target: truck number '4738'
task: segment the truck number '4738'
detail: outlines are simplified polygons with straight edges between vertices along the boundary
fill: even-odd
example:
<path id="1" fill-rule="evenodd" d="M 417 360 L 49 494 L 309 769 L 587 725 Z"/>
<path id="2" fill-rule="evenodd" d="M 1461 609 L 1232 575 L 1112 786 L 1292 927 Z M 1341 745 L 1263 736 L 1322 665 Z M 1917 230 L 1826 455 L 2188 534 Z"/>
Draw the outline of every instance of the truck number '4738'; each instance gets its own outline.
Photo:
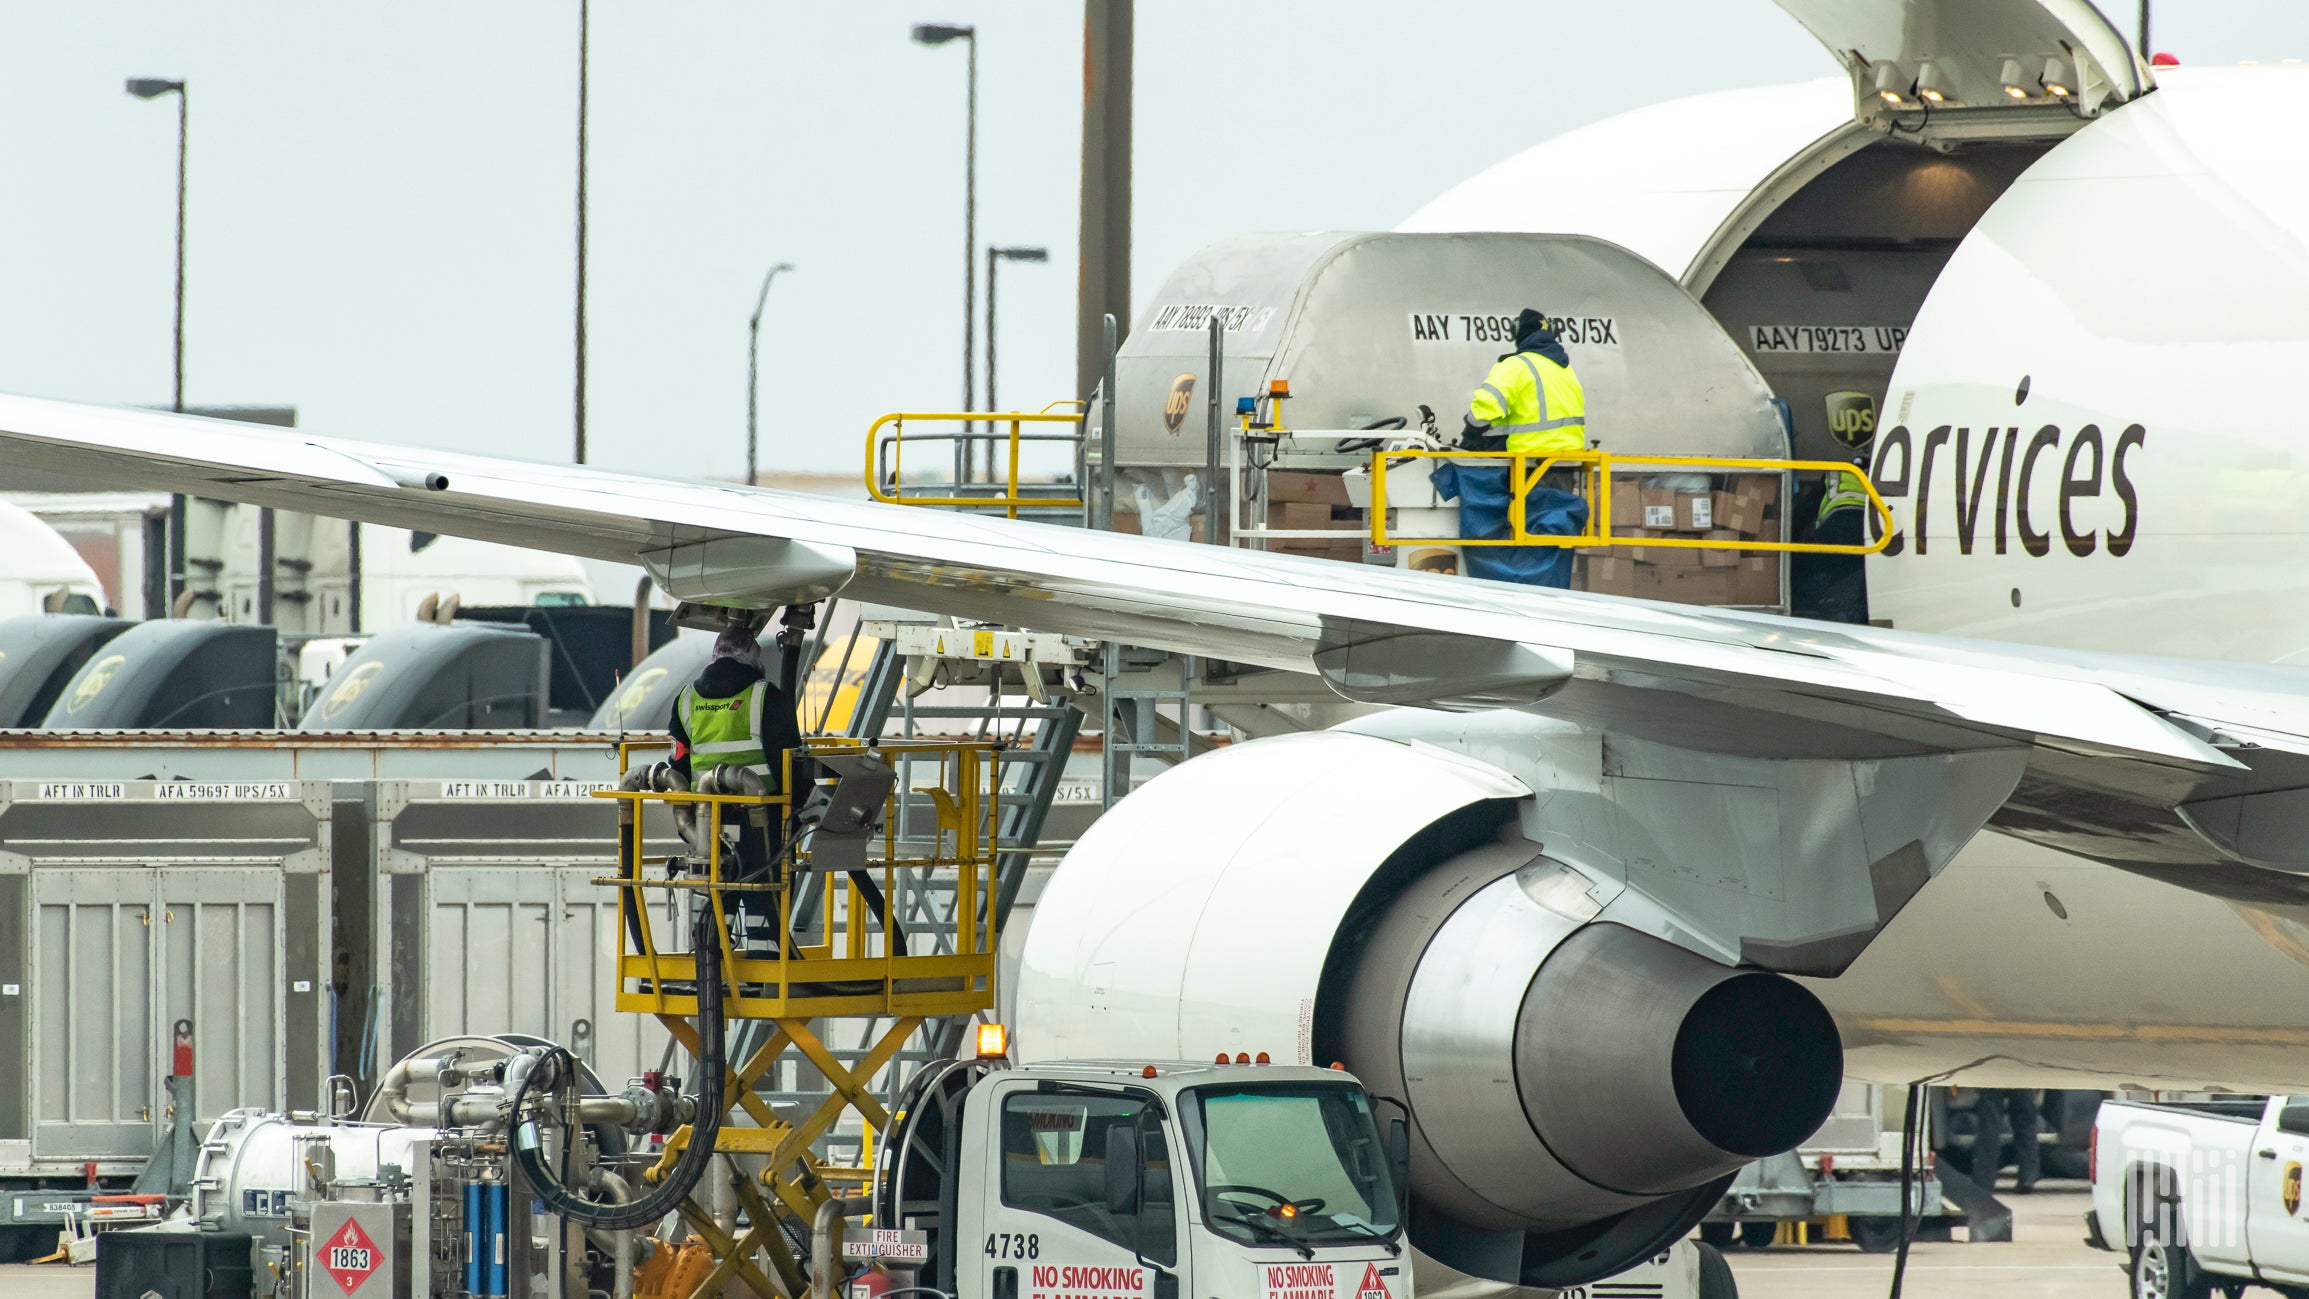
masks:
<path id="1" fill-rule="evenodd" d="M 995 1233 L 988 1236 L 984 1252 L 988 1257 L 1014 1259 L 1039 1259 L 1039 1236 L 1032 1234 L 1006 1233 Z"/>

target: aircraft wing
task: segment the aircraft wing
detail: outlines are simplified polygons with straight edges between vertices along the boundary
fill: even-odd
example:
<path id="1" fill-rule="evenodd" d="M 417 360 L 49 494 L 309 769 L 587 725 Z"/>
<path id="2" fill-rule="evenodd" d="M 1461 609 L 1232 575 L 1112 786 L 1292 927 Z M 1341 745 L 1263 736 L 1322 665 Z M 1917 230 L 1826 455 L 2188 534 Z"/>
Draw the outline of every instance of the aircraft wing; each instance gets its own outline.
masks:
<path id="1" fill-rule="evenodd" d="M 830 594 L 1037 630 L 1089 636 L 1321 677 L 1347 699 L 1451 708 L 1520 707 L 1619 735 L 1742 759 L 1876 761 L 2024 749 L 2027 767 L 1997 812 L 1999 826 L 2063 849 L 2199 887 L 2308 901 L 2309 797 L 2286 793 L 2309 785 L 2309 672 L 2045 650 L 1504 584 L 916 508 L 333 439 L 225 421 L 0 395 L 0 455 L 10 464 L 72 475 L 103 487 L 166 490 L 646 565 L 677 597 L 758 608 Z"/>

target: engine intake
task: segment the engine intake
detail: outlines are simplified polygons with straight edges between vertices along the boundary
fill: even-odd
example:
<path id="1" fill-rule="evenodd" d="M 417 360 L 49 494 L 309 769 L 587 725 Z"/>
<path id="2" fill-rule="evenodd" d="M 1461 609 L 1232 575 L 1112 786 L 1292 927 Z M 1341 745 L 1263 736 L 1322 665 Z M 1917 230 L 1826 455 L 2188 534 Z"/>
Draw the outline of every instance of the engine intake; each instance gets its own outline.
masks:
<path id="1" fill-rule="evenodd" d="M 1689 1228 L 1687 1207 L 1712 1204 L 1715 1184 L 1752 1159 L 1791 1149 L 1827 1118 L 1841 1083 L 1842 1051 L 1832 1020 L 1810 991 L 1779 975 L 1727 967 L 1642 932 L 1556 909 L 1561 864 L 1520 840 L 1475 847 L 1418 878 L 1387 906 L 1358 952 L 1338 1028 L 1347 1064 L 1378 1093 L 1404 1096 L 1412 1115 L 1416 1241 L 1423 1250 L 1468 1273 L 1506 1281 L 1568 1283 L 1589 1270 L 1575 1258 L 1645 1252 Z"/>

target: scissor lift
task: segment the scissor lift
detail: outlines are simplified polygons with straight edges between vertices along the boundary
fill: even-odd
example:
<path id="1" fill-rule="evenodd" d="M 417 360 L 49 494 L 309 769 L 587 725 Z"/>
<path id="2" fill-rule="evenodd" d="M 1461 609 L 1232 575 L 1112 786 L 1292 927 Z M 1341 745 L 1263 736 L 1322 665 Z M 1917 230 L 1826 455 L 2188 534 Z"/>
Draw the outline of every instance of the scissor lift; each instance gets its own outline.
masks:
<path id="1" fill-rule="evenodd" d="M 796 925 L 797 882 L 825 872 L 827 851 L 806 832 L 765 879 L 741 881 L 723 849 L 722 827 L 766 808 L 773 824 L 787 824 L 794 797 L 620 789 L 597 795 L 626 802 L 620 832 L 633 837 L 625 859 L 640 864 L 644 803 L 694 810 L 702 859 L 685 874 L 643 879 L 644 871 L 596 882 L 622 890 L 615 1008 L 655 1016 L 698 1066 L 705 1064 L 697 994 L 698 956 L 687 944 L 688 925 L 663 934 L 646 899 L 669 892 L 713 913 L 726 1018 L 760 1025 L 768 1034 L 723 1064 L 730 1115 L 714 1138 L 718 1153 L 762 1157 L 759 1175 L 735 1183 L 744 1228 L 726 1231 L 695 1194 L 678 1211 L 716 1261 L 692 1295 L 716 1296 L 733 1276 L 760 1294 L 804 1292 L 808 1270 L 779 1224 L 791 1220 L 806 1229 L 819 1205 L 870 1178 L 871 1167 L 836 1165 L 818 1153 L 820 1140 L 851 1112 L 872 1131 L 890 1122 L 872 1082 L 929 1018 L 975 1015 L 992 1007 L 996 956 L 1002 748 L 976 739 L 870 742 L 844 737 L 812 737 L 788 760 L 788 791 L 795 771 L 871 756 L 910 776 L 911 789 L 892 788 L 862 870 L 845 854 L 840 876 L 824 878 L 817 924 Z M 926 878 L 951 883 L 952 925 L 921 953 L 902 953 L 885 918 L 907 914 L 904 898 Z M 803 1057 L 829 1084 L 814 1110 L 781 1114 L 756 1088 L 781 1058 Z M 731 915 L 765 903 L 775 917 L 776 951 L 765 955 L 732 934 Z M 880 1028 L 862 1056 L 845 1062 L 826 1043 L 827 1020 L 868 1020 Z M 899 839 L 897 806 L 908 795 L 930 801 L 938 824 L 934 836 Z M 689 1140 L 691 1126 L 675 1132 L 645 1181 L 660 1181 Z M 865 882 L 878 876 L 883 906 L 872 905 Z"/>

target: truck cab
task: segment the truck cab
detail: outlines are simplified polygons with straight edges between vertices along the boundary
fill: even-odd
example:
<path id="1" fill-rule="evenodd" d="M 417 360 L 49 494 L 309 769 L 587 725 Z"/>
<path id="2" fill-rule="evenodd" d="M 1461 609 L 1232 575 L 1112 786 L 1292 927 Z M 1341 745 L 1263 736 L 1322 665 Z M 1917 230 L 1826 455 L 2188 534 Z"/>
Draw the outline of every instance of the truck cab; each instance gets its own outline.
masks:
<path id="1" fill-rule="evenodd" d="M 1051 1062 L 1009 1068 L 980 1059 L 924 1071 L 909 1089 L 884 1141 L 873 1201 L 877 1238 L 899 1242 L 879 1255 L 901 1284 L 925 1286 L 964 1299 L 1176 1299 L 1180 1296 L 1257 1294 L 1273 1299 L 1410 1299 L 1412 1274 L 1401 1227 L 1408 1139 L 1401 1117 L 1382 1120 L 1361 1084 L 1342 1070 L 1247 1063 Z"/>
<path id="2" fill-rule="evenodd" d="M 2303 1168 L 2309 1161 L 2309 1096 L 2215 1097 L 2175 1102 L 2109 1101 L 2102 1103 L 2094 1125 L 2092 1210 L 2087 1216 L 2087 1243 L 2125 1253 L 2134 1294 L 2169 1299 L 2203 1299 L 2218 1287 L 2234 1293 L 2245 1284 L 2269 1285 L 2294 1295 L 2309 1279 L 2309 1221 L 2303 1218 Z"/>

